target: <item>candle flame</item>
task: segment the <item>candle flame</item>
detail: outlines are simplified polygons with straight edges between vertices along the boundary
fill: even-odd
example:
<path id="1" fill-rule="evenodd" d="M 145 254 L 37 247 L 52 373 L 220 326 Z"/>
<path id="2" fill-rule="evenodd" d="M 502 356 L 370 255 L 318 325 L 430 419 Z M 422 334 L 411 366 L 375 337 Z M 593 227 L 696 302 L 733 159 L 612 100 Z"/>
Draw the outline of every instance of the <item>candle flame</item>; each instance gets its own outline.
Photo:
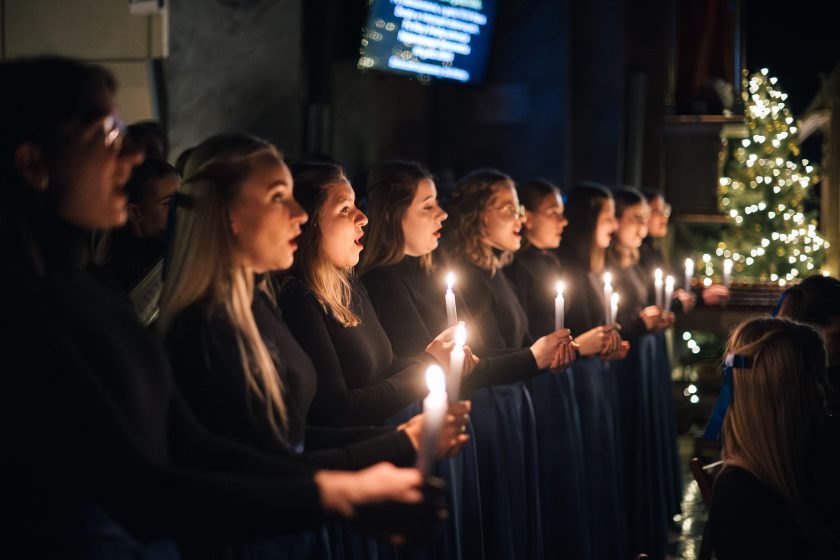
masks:
<path id="1" fill-rule="evenodd" d="M 456 327 L 455 334 L 455 345 L 460 347 L 465 345 L 467 335 L 465 326 L 463 323 L 459 323 Z"/>
<path id="2" fill-rule="evenodd" d="M 662 280 L 662 270 L 659 268 L 658 267 L 655 271 L 655 278 L 657 282 L 661 282 Z"/>
<path id="3" fill-rule="evenodd" d="M 455 278 L 455 276 L 453 272 L 449 272 L 446 277 L 448 289 L 450 289 L 451 290 L 454 284 Z"/>
<path id="4" fill-rule="evenodd" d="M 559 280 L 556 284 L 556 291 L 558 296 L 563 296 L 565 286 L 564 282 L 560 281 Z"/>
<path id="5" fill-rule="evenodd" d="M 694 265 L 694 263 L 693 259 L 689 258 L 686 258 L 685 261 L 685 267 L 688 269 L 693 269 Z"/>
<path id="6" fill-rule="evenodd" d="M 607 286 L 611 284 L 611 273 L 608 271 L 604 273 L 604 282 L 605 286 Z"/>
<path id="7" fill-rule="evenodd" d="M 669 275 L 666 278 L 665 283 L 666 281 L 666 286 L 673 288 L 674 284 L 674 280 L 673 276 Z"/>
<path id="8" fill-rule="evenodd" d="M 733 264 L 732 260 L 727 258 L 724 262 L 724 271 L 729 272 L 731 272 Z"/>
<path id="9" fill-rule="evenodd" d="M 432 365 L 427 368 L 425 375 L 427 385 L 431 394 L 443 394 L 445 391 L 445 384 L 444 373 L 440 366 Z"/>

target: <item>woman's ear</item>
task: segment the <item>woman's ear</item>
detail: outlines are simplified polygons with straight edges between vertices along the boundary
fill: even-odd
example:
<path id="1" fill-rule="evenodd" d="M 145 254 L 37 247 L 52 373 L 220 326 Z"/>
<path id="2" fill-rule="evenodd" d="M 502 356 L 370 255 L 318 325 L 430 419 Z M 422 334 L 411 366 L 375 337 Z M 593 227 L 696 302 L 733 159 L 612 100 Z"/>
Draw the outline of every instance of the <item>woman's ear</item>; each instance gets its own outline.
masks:
<path id="1" fill-rule="evenodd" d="M 23 143 L 15 148 L 14 160 L 17 171 L 26 182 L 29 185 L 39 192 L 45 192 L 49 185 L 49 175 L 42 151 L 40 147 L 33 143 Z"/>

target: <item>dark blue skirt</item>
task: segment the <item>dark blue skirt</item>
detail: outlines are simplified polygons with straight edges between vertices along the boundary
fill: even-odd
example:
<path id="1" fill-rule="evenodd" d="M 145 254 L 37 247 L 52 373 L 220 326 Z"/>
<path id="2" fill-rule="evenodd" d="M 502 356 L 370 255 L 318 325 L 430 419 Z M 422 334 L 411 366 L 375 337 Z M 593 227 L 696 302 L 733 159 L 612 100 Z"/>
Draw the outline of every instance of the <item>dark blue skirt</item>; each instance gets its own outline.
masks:
<path id="1" fill-rule="evenodd" d="M 621 437 L 615 372 L 597 357 L 580 358 L 570 367 L 580 416 L 582 437 L 586 470 L 585 483 L 591 541 L 592 558 L 613 560 L 626 557 L 628 549 L 626 543 L 626 518 L 624 488 L 621 457 Z"/>
<path id="2" fill-rule="evenodd" d="M 585 472 L 584 451 L 579 411 L 575 395 L 573 374 L 568 370 L 557 373 L 547 373 L 530 380 L 527 384 L 533 403 L 536 418 L 539 467 L 540 501 L 544 539 L 543 544 L 545 558 L 567 558 L 584 559 L 591 558 L 591 549 L 588 504 L 585 489 Z"/>
<path id="3" fill-rule="evenodd" d="M 664 558 L 668 523 L 679 507 L 679 467 L 676 454 L 676 432 L 671 391 L 670 371 L 664 337 L 661 333 L 651 333 L 634 340 L 630 352 L 625 360 L 613 366 L 619 381 L 620 406 L 623 430 L 623 457 L 625 476 L 629 482 L 627 508 L 632 553 L 645 552 L 653 558 Z"/>
<path id="4" fill-rule="evenodd" d="M 470 423 L 467 432 L 471 439 L 457 456 L 439 461 L 434 465 L 433 474 L 445 481 L 450 513 L 445 532 L 438 543 L 415 549 L 396 549 L 396 556 L 402 560 L 425 559 L 431 558 L 453 560 L 480 560 L 484 559 L 482 524 L 482 513 L 478 474 L 475 434 Z M 387 424 L 394 425 L 401 424 L 422 411 L 422 406 L 418 403 L 414 403 L 389 420 Z M 380 551 L 379 558 L 389 558 Z"/>
<path id="5" fill-rule="evenodd" d="M 485 557 L 505 559 L 518 558 L 539 559 L 543 556 L 536 432 L 536 422 L 529 393 L 522 383 L 500 385 L 473 391 L 467 396 L 473 403 L 471 416 L 475 433 L 481 496 Z"/>

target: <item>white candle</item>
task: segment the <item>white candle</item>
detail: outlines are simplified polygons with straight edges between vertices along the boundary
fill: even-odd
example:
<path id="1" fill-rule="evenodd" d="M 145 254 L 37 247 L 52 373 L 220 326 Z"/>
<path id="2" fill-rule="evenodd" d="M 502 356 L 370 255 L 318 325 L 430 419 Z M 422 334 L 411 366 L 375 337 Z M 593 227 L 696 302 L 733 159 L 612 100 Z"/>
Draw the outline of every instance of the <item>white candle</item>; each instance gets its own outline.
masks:
<path id="1" fill-rule="evenodd" d="M 605 320 L 606 324 L 612 324 L 611 315 L 611 307 L 610 309 L 611 298 L 613 294 L 613 289 L 611 283 L 611 276 L 610 272 L 604 272 L 604 298 Z"/>
<path id="2" fill-rule="evenodd" d="M 616 321 L 618 304 L 619 300 L 619 293 L 612 293 L 610 300 L 610 310 L 611 318 L 610 323 L 614 323 Z"/>
<path id="3" fill-rule="evenodd" d="M 457 322 L 457 314 L 455 298 L 452 288 L 453 287 L 455 278 L 453 273 L 449 272 L 447 275 L 447 289 L 445 293 L 445 299 L 447 315 L 448 326 L 454 326 Z"/>
<path id="4" fill-rule="evenodd" d="M 447 391 L 450 402 L 457 402 L 459 399 L 461 378 L 463 374 L 465 355 L 464 346 L 466 342 L 466 330 L 463 323 L 459 323 L 455 331 L 455 339 L 453 348 L 450 354 L 449 376 L 447 386 Z"/>
<path id="5" fill-rule="evenodd" d="M 673 297 L 675 281 L 672 275 L 668 275 L 665 280 L 664 310 L 670 310 Z"/>
<path id="6" fill-rule="evenodd" d="M 663 307 L 663 274 L 661 269 L 657 268 L 655 271 L 655 305 L 661 308 Z"/>
<path id="7" fill-rule="evenodd" d="M 731 274 L 733 263 L 731 259 L 725 259 L 723 265 L 723 273 L 722 282 L 727 288 L 730 287 L 731 278 Z"/>
<path id="8" fill-rule="evenodd" d="M 691 280 L 694 275 L 694 261 L 690 258 L 685 258 L 685 279 L 684 288 L 687 292 L 691 290 Z"/>
<path id="9" fill-rule="evenodd" d="M 424 477 L 429 475 L 435 460 L 437 444 L 444 421 L 448 405 L 443 371 L 439 366 L 433 365 L 426 370 L 426 382 L 430 392 L 423 402 L 424 419 L 421 437 L 421 445 L 418 455 L 417 468 L 423 473 Z"/>
<path id="10" fill-rule="evenodd" d="M 555 311 L 555 330 L 564 328 L 564 312 L 565 314 L 564 305 L 564 283 L 561 281 L 557 281 L 556 286 Z"/>

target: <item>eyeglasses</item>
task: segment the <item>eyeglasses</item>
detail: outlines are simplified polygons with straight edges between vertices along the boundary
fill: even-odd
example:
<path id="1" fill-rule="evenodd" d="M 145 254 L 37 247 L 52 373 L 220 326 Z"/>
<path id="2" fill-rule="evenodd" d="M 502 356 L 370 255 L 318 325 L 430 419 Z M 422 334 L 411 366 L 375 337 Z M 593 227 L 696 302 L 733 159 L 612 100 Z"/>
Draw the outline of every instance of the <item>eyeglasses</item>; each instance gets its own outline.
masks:
<path id="1" fill-rule="evenodd" d="M 104 146 L 108 149 L 119 153 L 122 148 L 126 135 L 126 124 L 114 114 L 105 117 L 102 121 L 102 127 L 104 138 Z"/>
<path id="2" fill-rule="evenodd" d="M 661 215 L 665 217 L 665 218 L 669 218 L 672 212 L 672 208 L 671 205 L 666 203 L 661 210 L 657 209 L 651 209 L 651 213 Z"/>
<path id="3" fill-rule="evenodd" d="M 518 219 L 522 220 L 525 216 L 525 210 L 523 206 L 519 205 L 514 206 L 514 205 L 509 204 L 499 208 L 492 208 L 501 213 L 508 219 Z"/>
<path id="4" fill-rule="evenodd" d="M 546 217 L 547 218 L 552 219 L 558 222 L 561 222 L 566 220 L 565 214 L 563 212 L 559 212 L 555 210 L 547 210 L 541 211 L 536 213 Z"/>

